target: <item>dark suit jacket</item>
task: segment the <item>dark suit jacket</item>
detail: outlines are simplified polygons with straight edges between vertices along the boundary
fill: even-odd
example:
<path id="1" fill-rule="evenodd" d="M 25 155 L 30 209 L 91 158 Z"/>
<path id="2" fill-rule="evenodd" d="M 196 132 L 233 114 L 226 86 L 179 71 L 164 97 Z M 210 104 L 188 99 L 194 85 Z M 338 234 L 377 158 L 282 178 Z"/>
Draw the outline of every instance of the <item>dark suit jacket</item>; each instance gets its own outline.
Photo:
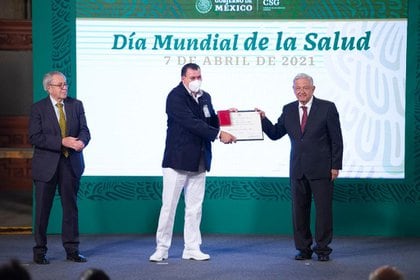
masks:
<path id="1" fill-rule="evenodd" d="M 282 114 L 279 118 L 277 123 L 274 126 L 267 117 L 262 120 L 263 130 L 270 139 L 275 140 L 280 138 L 287 133 L 291 141 L 290 164 L 290 177 L 294 179 L 299 179 L 304 175 L 309 179 L 324 179 L 331 178 L 331 169 L 342 169 L 343 142 L 338 113 L 335 105 L 331 102 L 319 99 L 314 97 L 303 134 L 300 129 L 299 108 L 298 101 L 293 102 L 284 106 Z"/>
<path id="2" fill-rule="evenodd" d="M 56 171 L 61 154 L 62 140 L 59 124 L 56 114 L 49 96 L 33 104 L 31 108 L 29 128 L 29 136 L 31 144 L 34 146 L 34 153 L 32 161 L 32 175 L 34 180 L 49 182 Z M 76 137 L 85 143 L 85 147 L 90 142 L 90 133 L 88 128 L 82 103 L 78 100 L 68 97 L 64 101 L 64 108 L 66 116 L 68 136 Z M 77 152 L 73 149 L 69 149 L 69 158 L 75 175 L 80 178 L 84 170 L 84 161 L 82 152 Z"/>
<path id="3" fill-rule="evenodd" d="M 214 141 L 217 136 L 219 129 L 219 124 L 217 116 L 212 105 L 210 95 L 206 92 L 200 97 L 198 104 L 192 97 L 181 82 L 178 86 L 173 89 L 169 94 L 166 101 L 167 125 L 167 131 L 166 142 L 162 166 L 180 170 L 191 171 L 198 171 L 201 157 L 204 153 L 205 168 L 209 172 L 211 163 L 211 141 Z M 205 115 L 206 110 L 209 115 Z"/>

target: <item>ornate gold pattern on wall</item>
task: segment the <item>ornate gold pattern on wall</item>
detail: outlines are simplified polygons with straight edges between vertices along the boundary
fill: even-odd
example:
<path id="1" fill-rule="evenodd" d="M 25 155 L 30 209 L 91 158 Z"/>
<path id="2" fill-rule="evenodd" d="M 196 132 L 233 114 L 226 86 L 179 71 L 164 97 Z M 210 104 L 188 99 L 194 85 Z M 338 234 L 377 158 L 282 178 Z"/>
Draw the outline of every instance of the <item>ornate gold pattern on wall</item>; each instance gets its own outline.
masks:
<path id="1" fill-rule="evenodd" d="M 32 146 L 29 142 L 28 131 L 28 124 L 29 118 L 26 116 L 12 116 L 8 117 L 0 117 L 0 189 L 5 188 L 24 188 L 28 189 L 32 188 L 31 171 Z"/>
<path id="2" fill-rule="evenodd" d="M 0 20 L 0 50 L 32 50 L 32 22 L 29 20 Z"/>

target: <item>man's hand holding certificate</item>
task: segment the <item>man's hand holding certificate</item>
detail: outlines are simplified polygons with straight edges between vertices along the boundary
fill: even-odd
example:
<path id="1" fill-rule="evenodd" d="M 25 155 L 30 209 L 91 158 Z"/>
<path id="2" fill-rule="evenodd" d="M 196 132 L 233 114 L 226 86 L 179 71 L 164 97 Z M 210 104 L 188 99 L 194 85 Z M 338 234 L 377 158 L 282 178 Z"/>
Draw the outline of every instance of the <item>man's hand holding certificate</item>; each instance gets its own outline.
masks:
<path id="1" fill-rule="evenodd" d="M 263 140 L 263 135 L 261 123 L 261 118 L 259 112 L 254 110 L 238 111 L 227 110 L 217 111 L 221 130 L 229 133 L 235 136 L 237 141 L 258 140 Z"/>

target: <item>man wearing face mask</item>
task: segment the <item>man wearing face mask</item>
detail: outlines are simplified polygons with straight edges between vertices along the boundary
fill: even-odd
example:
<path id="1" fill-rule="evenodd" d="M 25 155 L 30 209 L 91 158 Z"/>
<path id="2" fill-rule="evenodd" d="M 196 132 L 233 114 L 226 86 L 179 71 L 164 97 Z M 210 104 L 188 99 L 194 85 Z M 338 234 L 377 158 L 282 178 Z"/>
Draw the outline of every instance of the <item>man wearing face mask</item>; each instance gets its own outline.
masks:
<path id="1" fill-rule="evenodd" d="M 161 261 L 168 258 L 168 252 L 171 245 L 176 208 L 182 191 L 184 191 L 185 208 L 184 227 L 184 247 L 182 258 L 202 261 L 210 259 L 209 255 L 202 252 L 200 248 L 201 242 L 201 236 L 200 227 L 202 211 L 202 204 L 205 192 L 206 171 L 210 171 L 211 157 L 211 142 L 219 138 L 224 144 L 235 142 L 236 138 L 232 135 L 219 129 L 219 122 L 208 93 L 200 89 L 202 79 L 200 67 L 196 64 L 190 63 L 183 66 L 181 73 L 181 82 L 169 94 L 166 101 L 167 127 L 166 142 L 162 166 L 163 172 L 162 206 L 160 212 L 156 237 L 156 250 L 149 260 L 155 262 Z"/>

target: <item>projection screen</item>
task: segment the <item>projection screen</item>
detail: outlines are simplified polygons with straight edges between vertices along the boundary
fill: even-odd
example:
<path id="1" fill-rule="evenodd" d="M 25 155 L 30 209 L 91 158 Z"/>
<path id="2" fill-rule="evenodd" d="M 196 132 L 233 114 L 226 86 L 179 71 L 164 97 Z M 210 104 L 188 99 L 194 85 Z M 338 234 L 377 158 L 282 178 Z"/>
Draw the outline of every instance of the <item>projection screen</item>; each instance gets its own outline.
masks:
<path id="1" fill-rule="evenodd" d="M 340 177 L 357 178 L 404 178 L 406 68 L 407 19 L 295 19 L 291 20 L 266 18 L 261 11 L 252 17 L 229 17 L 234 13 L 246 13 L 247 1 L 239 1 L 235 4 L 213 2 L 212 11 L 222 13 L 224 9 L 238 9 L 224 13 L 220 19 L 208 19 L 204 16 L 206 9 L 191 0 L 191 7 L 197 15 L 178 18 L 146 18 L 84 17 L 81 12 L 76 19 L 77 98 L 83 100 L 93 140 L 85 151 L 86 167 L 85 176 L 160 176 L 166 129 L 165 100 L 170 90 L 180 82 L 180 69 L 185 63 L 192 62 L 201 65 L 203 80 L 202 88 L 211 94 L 215 108 L 219 110 L 234 108 L 245 110 L 262 109 L 273 122 L 280 116 L 283 105 L 296 100 L 291 87 L 295 75 L 303 72 L 312 76 L 316 87 L 314 96 L 334 102 L 339 111 L 344 141 L 344 165 Z M 213 164 L 209 176 L 256 177 L 288 177 L 290 143 L 286 136 L 279 140 L 243 141 L 230 145 L 225 145 L 216 140 L 213 146 Z M 282 10 L 281 3 L 269 6 L 265 0 L 266 5 L 261 8 Z M 256 12 L 255 2 L 249 13 Z"/>

